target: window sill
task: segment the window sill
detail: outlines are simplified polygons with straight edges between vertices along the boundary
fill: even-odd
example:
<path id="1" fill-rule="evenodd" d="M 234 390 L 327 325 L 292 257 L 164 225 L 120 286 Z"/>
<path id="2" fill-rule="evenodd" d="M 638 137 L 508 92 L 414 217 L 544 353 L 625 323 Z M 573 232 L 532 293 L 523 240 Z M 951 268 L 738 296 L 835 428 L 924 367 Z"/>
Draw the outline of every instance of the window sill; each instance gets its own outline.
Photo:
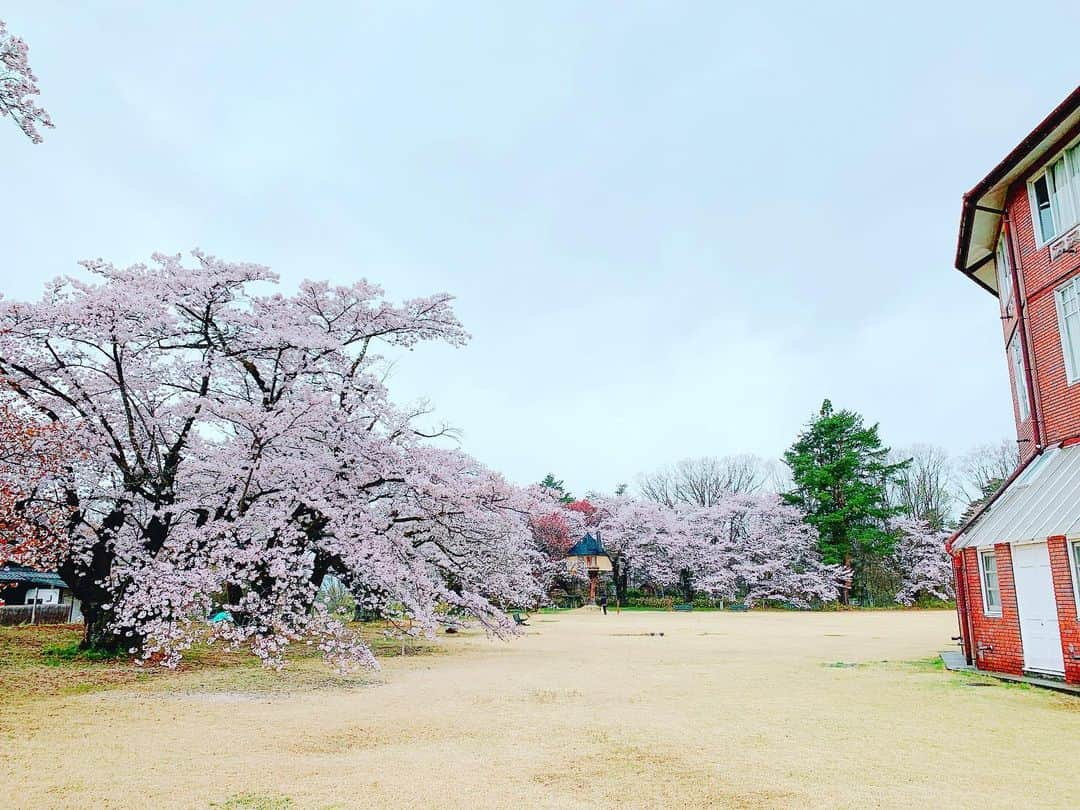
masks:
<path id="1" fill-rule="evenodd" d="M 1037 220 L 1033 224 L 1033 233 L 1036 249 L 1041 250 L 1049 248 L 1057 241 L 1071 235 L 1073 231 L 1080 228 L 1080 222 L 1073 222 L 1068 225 L 1063 227 L 1055 234 L 1049 238 L 1043 239 L 1040 232 L 1039 226 Z"/>
<path id="2" fill-rule="evenodd" d="M 1002 612 L 1000 611 L 994 612 L 984 611 L 984 617 L 987 618 L 998 619 L 1002 618 Z"/>
<path id="3" fill-rule="evenodd" d="M 1075 252 L 1077 244 L 1080 244 L 1080 224 L 1074 223 L 1052 239 L 1047 241 L 1042 247 L 1049 248 L 1049 258 L 1051 262 L 1055 262 L 1064 255 Z"/>

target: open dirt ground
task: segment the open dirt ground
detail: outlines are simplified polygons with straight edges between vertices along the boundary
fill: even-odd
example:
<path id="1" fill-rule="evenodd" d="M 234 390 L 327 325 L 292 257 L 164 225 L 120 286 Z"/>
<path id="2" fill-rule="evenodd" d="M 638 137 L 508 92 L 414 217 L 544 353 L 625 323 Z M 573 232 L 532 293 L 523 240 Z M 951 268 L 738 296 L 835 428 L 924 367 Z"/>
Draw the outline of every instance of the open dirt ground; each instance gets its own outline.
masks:
<path id="1" fill-rule="evenodd" d="M 346 686 L 334 681 L 293 691 L 216 687 L 194 673 L 130 683 L 84 694 L 47 694 L 0 706 L 0 801 L 11 807 L 219 807 L 226 808 L 359 807 L 1063 807 L 1080 805 L 1080 699 L 943 671 L 930 661 L 956 630 L 952 612 L 601 614 L 580 612 L 534 616 L 525 636 L 507 644 L 473 634 L 439 639 L 447 654 L 387 659 L 382 672 Z"/>

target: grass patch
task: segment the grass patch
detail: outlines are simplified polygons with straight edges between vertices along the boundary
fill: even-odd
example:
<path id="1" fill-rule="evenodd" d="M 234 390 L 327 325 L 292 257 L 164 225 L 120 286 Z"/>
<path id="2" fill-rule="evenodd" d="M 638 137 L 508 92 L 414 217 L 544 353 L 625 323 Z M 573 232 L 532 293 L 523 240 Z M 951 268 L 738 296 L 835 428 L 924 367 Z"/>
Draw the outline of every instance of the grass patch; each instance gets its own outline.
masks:
<path id="1" fill-rule="evenodd" d="M 60 666 L 73 661 L 98 662 L 124 660 L 128 655 L 120 651 L 114 651 L 94 649 L 81 649 L 79 641 L 63 643 L 49 644 L 41 646 L 42 658 L 47 665 Z"/>
<path id="2" fill-rule="evenodd" d="M 279 794 L 268 794 L 242 793 L 232 797 L 220 803 L 212 803 L 211 807 L 227 810 L 285 810 L 295 807 L 293 800 L 287 796 Z"/>
<path id="3" fill-rule="evenodd" d="M 915 670 L 929 672 L 940 672 L 947 671 L 944 662 L 939 655 L 925 658 L 903 662 L 904 665 Z"/>
<path id="4" fill-rule="evenodd" d="M 263 667 L 257 658 L 243 650 L 232 651 L 217 645 L 197 643 L 185 653 L 175 671 L 152 665 L 143 666 L 124 653 L 115 654 L 98 650 L 79 650 L 83 628 L 79 625 L 0 626 L 0 693 L 9 707 L 42 697 L 79 695 L 117 688 L 136 688 L 165 692 L 280 694 L 301 691 L 348 688 L 368 685 L 373 677 L 370 672 L 342 675 L 326 665 L 316 645 L 293 644 L 286 657 L 286 668 L 281 672 Z M 423 638 L 394 639 L 386 637 L 387 624 L 374 622 L 354 626 L 378 658 L 437 654 L 446 649 Z"/>

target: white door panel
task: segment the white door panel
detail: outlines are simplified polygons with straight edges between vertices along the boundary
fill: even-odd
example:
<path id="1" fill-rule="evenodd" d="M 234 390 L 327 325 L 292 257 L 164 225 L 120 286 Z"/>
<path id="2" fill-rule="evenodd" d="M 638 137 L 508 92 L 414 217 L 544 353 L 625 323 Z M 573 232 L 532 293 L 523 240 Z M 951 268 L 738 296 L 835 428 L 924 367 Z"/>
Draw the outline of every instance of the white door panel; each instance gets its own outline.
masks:
<path id="1" fill-rule="evenodd" d="M 1015 586 L 1024 656 L 1025 669 L 1060 674 L 1064 673 L 1064 660 L 1048 548 L 1046 544 L 1013 545 L 1012 554 Z"/>

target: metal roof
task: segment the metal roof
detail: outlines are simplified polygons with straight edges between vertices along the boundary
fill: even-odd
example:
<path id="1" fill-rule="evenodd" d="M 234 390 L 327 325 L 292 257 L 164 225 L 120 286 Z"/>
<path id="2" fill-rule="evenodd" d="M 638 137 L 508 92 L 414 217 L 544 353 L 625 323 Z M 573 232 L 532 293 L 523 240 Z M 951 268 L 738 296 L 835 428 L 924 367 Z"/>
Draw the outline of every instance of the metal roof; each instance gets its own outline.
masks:
<path id="1" fill-rule="evenodd" d="M 581 556 L 595 556 L 606 555 L 606 552 L 599 540 L 590 533 L 588 533 L 566 553 L 568 557 Z"/>
<path id="2" fill-rule="evenodd" d="M 47 572 L 40 572 L 25 566 L 17 565 L 2 565 L 0 569 L 0 583 L 27 583 L 39 586 L 45 586 L 53 588 L 64 588 L 68 587 L 58 574 Z"/>
<path id="3" fill-rule="evenodd" d="M 982 514 L 958 534 L 952 546 L 953 550 L 969 547 L 982 547 L 1005 542 L 1014 543 L 1043 540 L 1052 536 L 1080 537 L 1080 444 L 1048 449 L 1033 459 L 1021 473 L 1002 491 Z"/>

